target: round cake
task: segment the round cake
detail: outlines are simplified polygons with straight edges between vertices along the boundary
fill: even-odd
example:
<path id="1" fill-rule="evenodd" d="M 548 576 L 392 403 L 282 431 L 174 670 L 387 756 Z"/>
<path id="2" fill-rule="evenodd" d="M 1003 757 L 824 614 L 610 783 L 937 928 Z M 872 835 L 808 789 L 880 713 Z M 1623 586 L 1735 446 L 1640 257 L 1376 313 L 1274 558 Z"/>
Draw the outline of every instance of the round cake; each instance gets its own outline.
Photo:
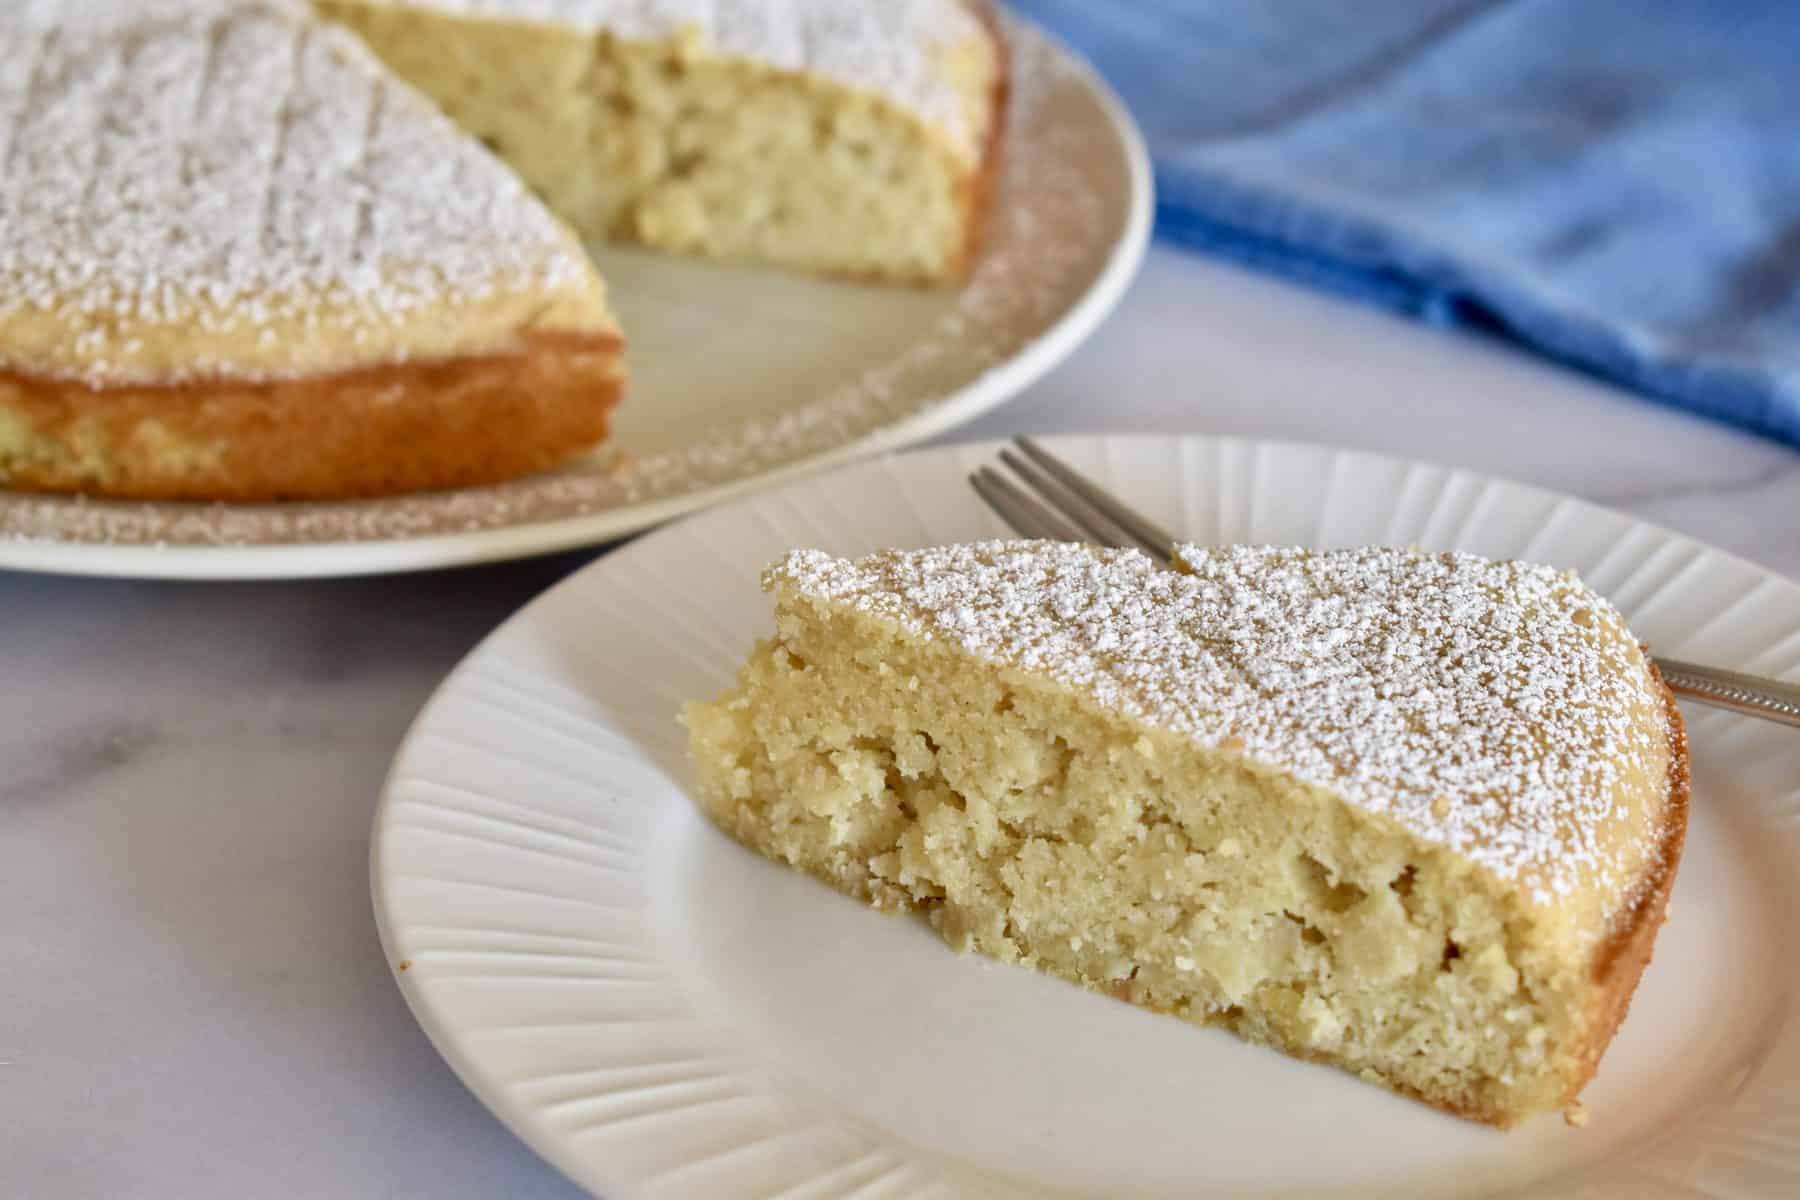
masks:
<path id="1" fill-rule="evenodd" d="M 576 235 L 629 238 L 678 251 L 910 282 L 954 280 L 966 268 L 980 222 L 1005 76 L 997 41 L 963 0 L 437 0 L 433 3 L 320 2 L 369 40 L 296 0 L 23 0 L 0 29 L 0 485 L 118 497 L 245 501 L 363 496 L 491 482 L 557 465 L 603 441 L 624 383 L 623 342 L 598 274 Z"/>

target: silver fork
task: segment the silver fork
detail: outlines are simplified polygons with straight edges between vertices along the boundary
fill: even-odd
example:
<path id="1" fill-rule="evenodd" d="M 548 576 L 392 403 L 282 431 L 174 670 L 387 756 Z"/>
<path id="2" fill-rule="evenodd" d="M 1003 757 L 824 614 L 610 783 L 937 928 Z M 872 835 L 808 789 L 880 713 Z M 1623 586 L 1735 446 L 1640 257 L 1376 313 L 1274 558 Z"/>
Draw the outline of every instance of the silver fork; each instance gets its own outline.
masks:
<path id="1" fill-rule="evenodd" d="M 998 456 L 1024 486 L 990 466 L 982 466 L 968 478 L 977 493 L 1008 525 L 1023 536 L 1139 549 L 1165 565 L 1173 565 L 1177 539 L 1167 530 L 1136 511 L 1030 439 L 1021 435 Z M 1655 663 L 1672 692 L 1698 702 L 1800 728 L 1800 685 L 1655 656 Z"/>

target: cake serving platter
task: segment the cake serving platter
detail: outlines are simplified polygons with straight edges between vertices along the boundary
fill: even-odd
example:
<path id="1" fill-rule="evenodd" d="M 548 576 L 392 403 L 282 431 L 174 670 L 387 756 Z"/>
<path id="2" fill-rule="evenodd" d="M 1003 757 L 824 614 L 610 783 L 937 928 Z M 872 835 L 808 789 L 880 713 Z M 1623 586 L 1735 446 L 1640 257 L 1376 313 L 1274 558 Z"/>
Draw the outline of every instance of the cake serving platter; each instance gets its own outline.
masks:
<path id="1" fill-rule="evenodd" d="M 1585 1094 L 1586 1127 L 1542 1116 L 1507 1134 L 1444 1115 L 1326 1067 L 1305 1064 L 1015 968 L 953 952 L 921 921 L 878 913 L 742 849 L 708 824 L 691 800 L 678 705 L 722 689 L 771 619 L 759 568 L 795 545 L 846 555 L 1007 535 L 963 481 L 998 445 L 968 445 L 886 456 L 742 498 L 663 529 L 590 565 L 530 604 L 470 654 L 426 707 L 399 752 L 374 824 L 371 880 L 383 947 L 414 1015 L 451 1067 L 500 1120 L 581 1186 L 602 1197 L 1239 1196 L 1767 1196 L 1800 1194 L 1800 1031 L 1792 1010 L 1800 966 L 1785 948 L 1800 908 L 1800 738 L 1773 724 L 1701 708 L 1686 709 L 1693 768 L 1691 827 L 1667 925 L 1619 1035 Z M 1403 544 L 1541 561 L 1578 570 L 1658 652 L 1792 681 L 1800 678 L 1800 585 L 1695 541 L 1578 500 L 1465 472 L 1358 452 L 1259 441 L 1169 436 L 1046 439 L 1050 449 L 1180 535 L 1202 543 Z"/>
<path id="2" fill-rule="evenodd" d="M 0 491 L 0 568 L 121 577 L 288 578 L 410 571 L 505 559 L 600 543 L 805 470 L 918 442 L 1008 400 L 1072 352 L 1118 302 L 1143 256 L 1151 224 L 1151 177 L 1142 139 L 1122 105 L 1086 64 L 1023 20 L 1007 19 L 1013 82 L 995 197 L 983 247 L 969 279 L 957 289 L 933 290 L 838 282 L 690 260 L 619 246 L 592 247 L 629 342 L 630 389 L 616 416 L 615 436 L 603 449 L 564 469 L 495 486 L 353 502 L 246 505 L 121 502 Z"/>

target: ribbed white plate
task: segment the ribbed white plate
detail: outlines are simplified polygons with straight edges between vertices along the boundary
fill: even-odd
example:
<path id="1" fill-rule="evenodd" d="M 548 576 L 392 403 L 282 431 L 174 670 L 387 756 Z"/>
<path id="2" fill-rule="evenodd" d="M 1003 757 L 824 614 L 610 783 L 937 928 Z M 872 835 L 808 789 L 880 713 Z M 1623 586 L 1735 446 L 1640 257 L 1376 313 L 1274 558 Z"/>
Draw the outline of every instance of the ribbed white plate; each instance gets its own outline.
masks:
<path id="1" fill-rule="evenodd" d="M 848 554 L 1002 535 L 963 481 L 995 448 L 973 445 L 876 461 L 742 500 L 666 529 L 597 562 L 532 603 L 475 651 L 429 704 L 399 754 L 374 828 L 373 885 L 383 941 L 414 1013 L 454 1069 L 506 1124 L 574 1179 L 613 1200 L 647 1196 L 837 1198 L 1075 1194 L 1162 1196 L 1496 1194 L 1659 1197 L 1800 1195 L 1800 1038 L 1791 1009 L 1800 970 L 1800 735 L 1743 718 L 1689 708 L 1695 785 L 1691 830 L 1668 925 L 1622 1031 L 1587 1094 L 1593 1121 L 1576 1131 L 1552 1115 L 1505 1135 L 1440 1115 L 1324 1067 L 1304 1065 L 1025 971 L 954 954 L 916 921 L 878 914 L 741 850 L 705 823 L 688 800 L 678 704 L 719 690 L 771 619 L 758 568 L 797 544 Z M 1724 666 L 1800 680 L 1800 586 L 1679 536 L 1575 500 L 1443 468 L 1324 448 L 1195 437 L 1054 440 L 1054 447 L 1184 535 L 1201 542 L 1402 543 L 1540 560 L 1579 569 L 1659 651 Z"/>
<path id="2" fill-rule="evenodd" d="M 1007 20 L 1013 84 L 991 218 L 971 277 L 958 289 L 911 289 L 828 281 L 609 246 L 594 248 L 628 338 L 632 381 L 610 442 L 599 452 L 564 469 L 490 487 L 355 502 L 254 505 L 127 503 L 0 492 L 0 567 L 95 575 L 185 578 L 284 578 L 416 570 L 523 556 L 604 541 L 810 468 L 920 441 L 1012 398 L 1071 352 L 1114 307 L 1141 260 L 1150 228 L 1151 180 L 1142 140 L 1122 105 L 1084 63 L 1027 23 Z"/>

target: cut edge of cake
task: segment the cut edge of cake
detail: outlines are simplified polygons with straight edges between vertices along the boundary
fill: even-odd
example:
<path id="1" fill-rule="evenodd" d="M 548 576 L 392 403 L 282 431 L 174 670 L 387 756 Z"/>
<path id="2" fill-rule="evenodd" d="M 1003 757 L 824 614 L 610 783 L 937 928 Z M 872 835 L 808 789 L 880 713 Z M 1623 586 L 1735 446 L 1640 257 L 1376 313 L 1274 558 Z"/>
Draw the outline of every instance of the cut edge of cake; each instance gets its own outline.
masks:
<path id="1" fill-rule="evenodd" d="M 1006 46 L 990 9 L 960 0 L 898 0 L 891 4 L 621 4 L 607 0 L 317 0 L 321 12 L 355 29 L 379 55 L 516 168 L 588 240 L 628 240 L 677 253 L 765 264 L 837 276 L 919 284 L 951 283 L 966 276 L 979 245 L 995 180 L 1008 86 Z M 520 76 L 535 82 L 523 95 L 513 82 Z"/>
<path id="2" fill-rule="evenodd" d="M 1559 894 L 1525 883 L 1527 852 L 1482 861 L 1347 797 L 1332 781 L 1302 779 L 1246 725 L 1244 745 L 1204 744 L 1191 722 L 1147 719 L 1106 683 L 1083 690 L 1029 657 L 1063 654 L 1017 606 L 1111 595 L 1113 633 L 1132 628 L 1120 588 L 1183 596 L 1204 616 L 1207 581 L 1160 570 L 1142 555 L 997 543 L 955 550 L 975 555 L 1063 554 L 1068 572 L 1105 564 L 1079 587 L 1011 590 L 986 609 L 953 574 L 974 559 L 942 561 L 943 574 L 911 579 L 905 604 L 871 602 L 888 585 L 858 569 L 900 554 L 849 563 L 814 553 L 789 556 L 765 581 L 777 597 L 779 633 L 757 648 L 731 692 L 685 710 L 703 808 L 738 840 L 882 907 L 923 910 L 946 939 L 1202 1023 L 1218 1023 L 1296 1056 L 1337 1064 L 1458 1115 L 1502 1126 L 1575 1101 L 1621 1021 L 1662 922 L 1686 824 L 1685 736 L 1671 696 L 1609 605 L 1556 573 L 1526 575 L 1538 597 L 1576 601 L 1555 637 L 1595 638 L 1584 672 L 1622 664 L 1636 676 L 1573 682 L 1577 690 L 1618 683 L 1632 710 L 1616 751 L 1624 776 L 1653 774 L 1655 795 L 1623 794 L 1636 843 L 1614 845 L 1627 878 L 1596 867 Z M 1258 879 L 1233 866 L 1232 843 L 1280 836 Z M 1008 622 L 1035 635 L 1023 657 L 989 654 Z M 1131 822 L 1105 805 L 1057 812 L 1084 791 L 1124 806 Z M 1126 669 L 1154 649 L 1111 647 Z M 1240 890 L 1234 907 L 1204 899 L 1215 888 Z M 1221 612 L 1253 611 L 1256 598 L 1237 596 Z M 1478 570 L 1468 558 L 1445 561 L 1451 575 Z M 1287 647 L 1294 666 L 1321 647 Z M 1485 615 L 1510 621 L 1503 603 Z"/>

